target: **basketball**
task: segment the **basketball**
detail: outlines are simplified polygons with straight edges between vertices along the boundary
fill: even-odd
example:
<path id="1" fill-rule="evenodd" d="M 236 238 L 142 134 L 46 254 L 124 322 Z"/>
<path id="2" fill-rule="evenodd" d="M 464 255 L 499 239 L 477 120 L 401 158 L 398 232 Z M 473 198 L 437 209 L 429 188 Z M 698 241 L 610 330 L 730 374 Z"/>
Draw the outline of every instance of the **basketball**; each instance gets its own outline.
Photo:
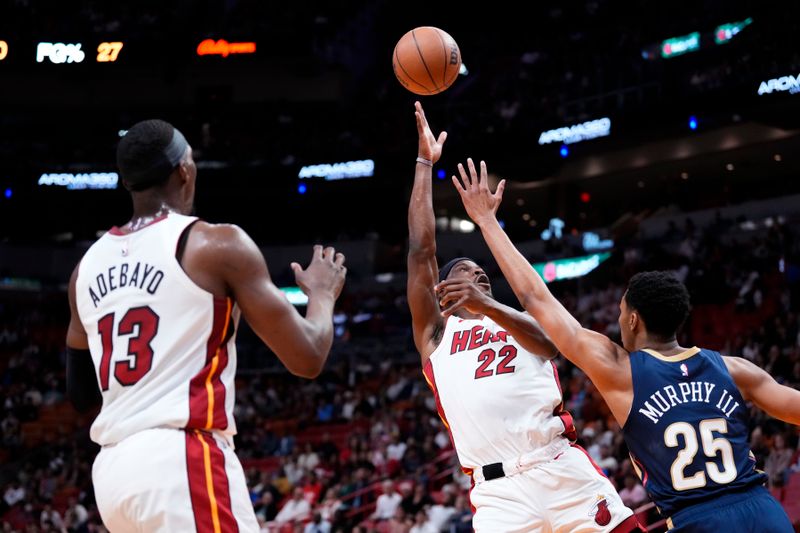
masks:
<path id="1" fill-rule="evenodd" d="M 396 77 L 404 87 L 413 93 L 420 95 L 431 95 L 441 93 L 452 85 L 459 73 L 461 66 L 461 56 L 459 48 L 454 39 L 446 32 L 436 27 L 424 26 L 410 30 L 400 38 L 394 49 L 393 56 L 393 69 Z"/>

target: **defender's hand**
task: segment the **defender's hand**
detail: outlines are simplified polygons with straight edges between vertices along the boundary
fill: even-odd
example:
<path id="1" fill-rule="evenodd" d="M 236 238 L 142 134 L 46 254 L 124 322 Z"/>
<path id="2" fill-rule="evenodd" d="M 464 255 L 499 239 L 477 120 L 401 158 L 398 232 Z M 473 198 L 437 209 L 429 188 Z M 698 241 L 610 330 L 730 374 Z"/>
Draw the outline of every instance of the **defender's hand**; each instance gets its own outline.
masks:
<path id="1" fill-rule="evenodd" d="M 469 171 L 469 177 L 462 164 L 457 165 L 461 180 L 452 175 L 452 180 L 461 198 L 468 215 L 478 226 L 490 220 L 494 219 L 498 208 L 501 202 L 505 184 L 505 179 L 500 181 L 494 194 L 489 190 L 487 169 L 484 161 L 480 161 L 480 174 L 478 174 L 472 159 L 468 157 L 467 164 Z"/>
<path id="2" fill-rule="evenodd" d="M 343 287 L 347 270 L 344 264 L 345 258 L 343 254 L 335 251 L 333 247 L 324 248 L 320 245 L 314 245 L 311 262 L 305 270 L 296 262 L 291 263 L 291 267 L 295 274 L 295 278 L 298 285 L 305 294 L 310 297 L 314 294 L 327 293 L 335 298 L 339 296 Z"/>

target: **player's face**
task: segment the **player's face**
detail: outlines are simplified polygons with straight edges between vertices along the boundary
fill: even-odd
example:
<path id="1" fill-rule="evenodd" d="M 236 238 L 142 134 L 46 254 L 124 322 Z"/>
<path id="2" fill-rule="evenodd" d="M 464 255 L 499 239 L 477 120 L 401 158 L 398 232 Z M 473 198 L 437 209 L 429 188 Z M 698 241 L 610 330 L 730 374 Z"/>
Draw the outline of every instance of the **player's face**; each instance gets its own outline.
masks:
<path id="1" fill-rule="evenodd" d="M 620 303 L 620 313 L 618 321 L 623 346 L 626 350 L 631 351 L 633 333 L 631 332 L 629 327 L 630 319 L 630 310 L 625 300 L 624 294 Z"/>
<path id="2" fill-rule="evenodd" d="M 469 260 L 465 260 L 458 263 L 453 267 L 448 275 L 447 279 L 463 279 L 473 282 L 485 293 L 492 296 L 490 280 L 482 268 L 474 262 Z"/>

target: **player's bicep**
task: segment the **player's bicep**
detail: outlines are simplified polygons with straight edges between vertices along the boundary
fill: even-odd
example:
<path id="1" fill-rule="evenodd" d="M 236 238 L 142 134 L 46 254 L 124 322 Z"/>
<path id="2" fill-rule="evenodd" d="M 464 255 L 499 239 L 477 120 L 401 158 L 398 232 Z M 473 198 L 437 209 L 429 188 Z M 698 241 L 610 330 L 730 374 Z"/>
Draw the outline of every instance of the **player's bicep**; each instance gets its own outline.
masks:
<path id="1" fill-rule="evenodd" d="M 265 260 L 259 248 L 244 232 L 237 228 L 232 228 L 233 235 L 229 235 L 224 241 L 225 250 L 215 255 L 219 263 L 218 267 L 223 279 L 241 310 L 244 317 L 256 333 L 263 338 L 267 333 L 275 330 L 272 324 L 286 322 L 286 316 L 295 317 L 297 320 L 289 320 L 289 324 L 283 323 L 282 326 L 293 324 L 288 334 L 299 327 L 300 316 L 278 288 L 273 283 Z"/>
<path id="2" fill-rule="evenodd" d="M 525 308 L 539 324 L 561 353 L 569 358 L 569 354 L 578 352 L 578 336 L 582 329 L 580 324 L 555 297 L 548 292 L 542 300 L 521 302 Z"/>
<path id="3" fill-rule="evenodd" d="M 526 311 L 520 311 L 503 305 L 503 307 L 508 309 L 507 313 L 518 318 L 522 326 L 515 334 L 515 338 L 524 348 L 540 357 L 548 359 L 554 359 L 559 353 L 555 345 L 550 339 L 541 326 L 532 315 Z"/>
<path id="4" fill-rule="evenodd" d="M 409 307 L 412 317 L 412 327 L 415 343 L 422 356 L 427 357 L 431 348 L 433 335 L 443 321 L 434 289 L 435 284 L 438 280 L 438 272 L 435 258 L 411 253 L 408 258 L 408 269 L 407 296 Z"/>
<path id="5" fill-rule="evenodd" d="M 548 335 L 560 353 L 583 371 L 595 382 L 600 381 L 612 386 L 619 374 L 616 363 L 619 357 L 625 354 L 624 349 L 604 335 L 583 327 L 555 297 L 548 293 L 546 298 L 540 310 L 533 315 Z"/>
<path id="6" fill-rule="evenodd" d="M 315 377 L 319 371 L 319 353 L 318 338 L 319 330 L 293 307 L 284 295 L 272 281 L 263 255 L 252 240 L 243 233 L 240 240 L 226 255 L 226 272 L 225 279 L 246 321 L 258 336 L 293 374 L 305 377 Z"/>
<path id="7" fill-rule="evenodd" d="M 778 419 L 796 424 L 800 423 L 800 391 L 780 384 L 774 378 L 761 368 L 745 359 L 737 357 L 724 357 L 724 361 L 738 388 L 746 400 L 751 401 L 757 406 L 768 414 Z"/>

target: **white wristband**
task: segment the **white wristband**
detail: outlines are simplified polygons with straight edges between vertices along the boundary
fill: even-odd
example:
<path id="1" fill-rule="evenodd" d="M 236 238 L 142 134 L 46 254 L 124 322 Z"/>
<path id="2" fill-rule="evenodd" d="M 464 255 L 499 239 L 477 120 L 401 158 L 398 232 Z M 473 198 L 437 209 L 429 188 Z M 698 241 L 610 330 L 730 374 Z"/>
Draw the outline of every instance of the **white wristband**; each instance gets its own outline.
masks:
<path id="1" fill-rule="evenodd" d="M 421 157 L 417 157 L 416 160 L 417 163 L 420 163 L 431 167 L 433 166 L 433 162 L 432 161 Z"/>

